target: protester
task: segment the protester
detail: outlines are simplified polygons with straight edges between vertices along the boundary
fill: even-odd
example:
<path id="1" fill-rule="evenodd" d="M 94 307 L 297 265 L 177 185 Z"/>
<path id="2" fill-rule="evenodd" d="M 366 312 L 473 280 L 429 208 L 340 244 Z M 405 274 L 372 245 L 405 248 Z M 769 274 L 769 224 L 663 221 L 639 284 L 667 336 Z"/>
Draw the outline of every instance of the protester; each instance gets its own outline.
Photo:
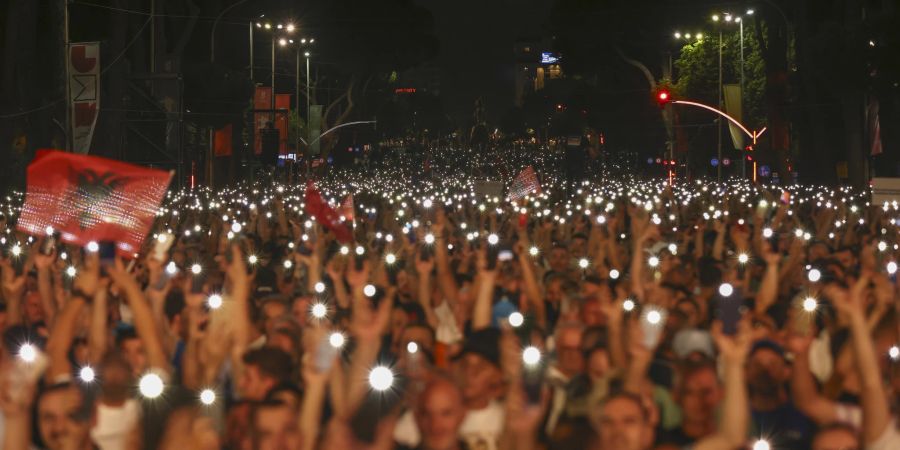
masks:
<path id="1" fill-rule="evenodd" d="M 3 449 L 380 449 L 465 450 L 526 449 L 655 450 L 803 449 L 832 450 L 900 448 L 894 413 L 900 387 L 897 297 L 898 207 L 869 204 L 866 192 L 795 185 L 786 187 L 686 182 L 672 186 L 628 177 L 584 182 L 556 156 L 496 151 L 489 162 L 476 154 L 383 155 L 364 173 L 345 170 L 297 186 L 256 182 L 223 189 L 171 190 L 151 214 L 140 248 L 123 252 L 130 240 L 76 244 L 76 233 L 25 233 L 16 219 L 26 213 L 19 194 L 1 206 L 10 228 L 0 230 L 0 328 L 0 441 Z M 460 171 L 470 156 L 472 167 L 493 164 L 496 173 L 516 173 L 530 164 L 533 169 L 508 182 L 507 199 L 484 194 Z M 425 180 L 418 173 L 426 157 L 432 174 Z M 97 233 L 89 219 L 80 233 Z M 108 197 L 96 197 L 93 215 Z"/>

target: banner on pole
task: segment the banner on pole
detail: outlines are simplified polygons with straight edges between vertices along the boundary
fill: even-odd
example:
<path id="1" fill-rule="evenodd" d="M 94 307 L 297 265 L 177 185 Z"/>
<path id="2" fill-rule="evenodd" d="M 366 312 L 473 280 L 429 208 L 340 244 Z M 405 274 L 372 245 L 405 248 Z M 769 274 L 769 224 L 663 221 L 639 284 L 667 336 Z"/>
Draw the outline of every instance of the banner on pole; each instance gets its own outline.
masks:
<path id="1" fill-rule="evenodd" d="M 275 126 L 279 133 L 279 154 L 283 155 L 288 154 L 288 132 L 289 114 L 291 103 L 291 94 L 276 94 L 275 99 L 275 106 L 277 110 Z"/>
<path id="2" fill-rule="evenodd" d="M 98 115 L 100 87 L 100 55 L 99 42 L 87 42 L 83 43 L 72 43 L 69 47 L 67 62 L 69 66 L 69 94 L 68 105 L 71 122 L 72 149 L 76 153 L 85 154 L 89 151 Z"/>
<path id="3" fill-rule="evenodd" d="M 723 86 L 723 92 L 725 104 L 725 112 L 739 122 L 743 124 L 742 111 L 742 95 L 740 85 L 734 84 L 728 84 Z M 746 147 L 746 136 L 741 129 L 729 121 L 728 124 L 732 142 L 735 149 L 742 149 Z"/>
<path id="4" fill-rule="evenodd" d="M 320 154 L 320 146 L 319 137 L 322 131 L 321 129 L 322 125 L 322 105 L 310 105 L 309 130 L 308 143 L 310 143 L 310 155 L 314 156 Z"/>
<path id="5" fill-rule="evenodd" d="M 259 156 L 262 152 L 262 130 L 266 127 L 266 123 L 271 120 L 271 115 L 263 112 L 256 112 L 254 115 L 254 154 Z M 254 93 L 254 109 L 259 110 L 269 110 L 272 106 L 272 87 L 257 86 Z"/>
<path id="6" fill-rule="evenodd" d="M 232 137 L 233 129 L 232 124 L 229 124 L 224 127 L 215 131 L 214 134 L 214 142 L 213 146 L 214 150 L 214 155 L 217 157 L 232 155 Z"/>

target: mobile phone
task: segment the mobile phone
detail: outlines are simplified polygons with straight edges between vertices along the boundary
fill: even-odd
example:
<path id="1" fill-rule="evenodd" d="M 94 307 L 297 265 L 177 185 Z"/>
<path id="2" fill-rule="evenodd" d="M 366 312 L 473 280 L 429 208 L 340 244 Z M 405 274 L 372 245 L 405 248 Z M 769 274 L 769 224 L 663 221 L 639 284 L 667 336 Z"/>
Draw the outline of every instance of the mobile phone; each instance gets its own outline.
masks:
<path id="1" fill-rule="evenodd" d="M 176 275 L 178 271 L 176 266 L 174 273 L 170 273 L 167 265 L 160 274 L 159 278 L 158 278 L 153 286 L 155 290 L 159 291 L 163 290 L 170 279 Z"/>
<path id="2" fill-rule="evenodd" d="M 54 233 L 45 237 L 40 247 L 39 252 L 43 255 L 47 256 L 51 255 L 54 251 L 57 243 L 57 237 L 58 235 Z"/>
<path id="3" fill-rule="evenodd" d="M 523 389 L 526 395 L 526 399 L 530 405 L 537 405 L 541 403 L 543 386 L 546 372 L 546 358 L 541 358 L 541 361 L 536 364 L 531 365 L 525 364 L 522 368 L 522 377 Z"/>
<path id="4" fill-rule="evenodd" d="M 363 268 L 364 263 L 365 259 L 365 253 L 361 254 L 354 252 L 354 262 L 355 270 L 358 271 L 362 270 Z"/>
<path id="5" fill-rule="evenodd" d="M 341 348 L 331 345 L 329 334 L 324 334 L 318 343 L 314 361 L 316 370 L 320 373 L 325 373 L 329 371 L 333 365 L 335 360 L 335 356 L 341 351 Z"/>
<path id="6" fill-rule="evenodd" d="M 488 245 L 487 247 L 486 256 L 487 260 L 486 262 L 488 270 L 492 270 L 496 269 L 499 255 L 500 249 L 498 245 Z"/>
<path id="7" fill-rule="evenodd" d="M 116 246 L 115 242 L 109 241 L 101 241 L 98 246 L 98 253 L 101 265 L 104 266 L 111 266 L 115 263 L 116 253 Z"/>
<path id="8" fill-rule="evenodd" d="M 659 342 L 662 336 L 662 332 L 664 331 L 667 317 L 667 312 L 664 308 L 660 308 L 653 306 L 649 306 L 644 311 L 640 321 L 640 325 L 643 333 L 643 340 L 642 344 L 648 349 L 655 349 Z"/>
<path id="9" fill-rule="evenodd" d="M 31 385 L 37 382 L 41 375 L 47 367 L 50 362 L 44 352 L 39 349 L 35 348 L 35 354 L 33 360 L 26 361 L 21 358 L 15 358 L 10 371 L 7 388 L 9 397 L 18 400 L 22 400 L 22 396 L 27 394 L 28 391 L 27 386 Z"/>
<path id="10" fill-rule="evenodd" d="M 156 244 L 154 245 L 153 256 L 157 261 L 163 262 L 167 261 L 167 253 L 173 244 L 175 240 L 173 235 L 166 233 L 162 233 L 157 236 Z"/>
<path id="11" fill-rule="evenodd" d="M 498 260 L 501 261 L 509 261 L 513 259 L 513 253 L 511 249 L 506 248 L 502 249 L 498 252 Z"/>
<path id="12" fill-rule="evenodd" d="M 737 325 L 740 320 L 742 311 L 742 297 L 737 290 L 732 295 L 725 297 L 717 294 L 716 305 L 716 318 L 722 322 L 723 329 L 723 333 L 727 335 L 735 335 L 737 332 Z"/>

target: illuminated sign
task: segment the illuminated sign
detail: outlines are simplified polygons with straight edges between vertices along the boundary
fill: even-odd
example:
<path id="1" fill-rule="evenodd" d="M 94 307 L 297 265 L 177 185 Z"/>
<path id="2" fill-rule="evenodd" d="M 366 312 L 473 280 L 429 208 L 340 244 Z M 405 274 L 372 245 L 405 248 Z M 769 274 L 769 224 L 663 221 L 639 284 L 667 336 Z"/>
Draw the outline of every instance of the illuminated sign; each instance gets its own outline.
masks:
<path id="1" fill-rule="evenodd" d="M 416 88 L 396 88 L 395 90 L 395 94 L 409 94 L 416 93 Z"/>
<path id="2" fill-rule="evenodd" d="M 560 57 L 550 52 L 542 52 L 541 55 L 541 64 L 555 64 L 560 61 Z"/>

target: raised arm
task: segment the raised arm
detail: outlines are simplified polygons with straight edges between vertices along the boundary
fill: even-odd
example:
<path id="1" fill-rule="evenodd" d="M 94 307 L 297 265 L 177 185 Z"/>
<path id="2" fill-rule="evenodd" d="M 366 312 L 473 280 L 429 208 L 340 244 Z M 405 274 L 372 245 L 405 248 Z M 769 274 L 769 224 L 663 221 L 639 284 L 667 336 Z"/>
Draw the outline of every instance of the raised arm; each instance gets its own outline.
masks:
<path id="1" fill-rule="evenodd" d="M 863 438 L 866 445 L 873 443 L 884 433 L 887 427 L 894 426 L 891 417 L 888 402 L 888 396 L 883 387 L 883 383 L 880 375 L 874 343 L 866 323 L 865 310 L 865 292 L 870 280 L 870 274 L 864 273 L 849 291 L 832 285 L 826 287 L 826 292 L 833 302 L 836 308 L 848 318 L 850 324 L 850 328 L 857 369 L 860 378 L 861 392 L 861 403 L 863 410 Z"/>
<path id="2" fill-rule="evenodd" d="M 713 336 L 720 352 L 720 360 L 724 369 L 724 388 L 725 392 L 722 410 L 722 418 L 717 430 L 714 434 L 703 439 L 694 446 L 694 450 L 711 450 L 732 449 L 740 447 L 745 444 L 747 437 L 748 422 L 750 421 L 747 389 L 745 382 L 744 364 L 752 342 L 752 331 L 750 321 L 744 319 L 739 325 L 737 334 L 733 337 L 724 335 L 722 331 L 722 326 L 720 322 L 715 323 L 713 327 Z"/>
<path id="3" fill-rule="evenodd" d="M 836 422 L 838 417 L 835 403 L 821 394 L 816 386 L 814 378 L 810 368 L 809 357 L 809 350 L 814 336 L 790 335 L 787 340 L 787 346 L 794 354 L 794 360 L 791 377 L 791 394 L 794 403 L 801 412 L 818 424 L 824 426 Z"/>
<path id="4" fill-rule="evenodd" d="M 47 324 L 52 327 L 56 316 L 57 310 L 54 298 L 52 281 L 53 275 L 51 270 L 55 260 L 56 253 L 55 248 L 50 256 L 41 254 L 39 250 L 41 245 L 36 243 L 32 248 L 34 259 L 35 267 L 37 271 L 38 291 L 42 307 L 46 317 Z"/>
<path id="5" fill-rule="evenodd" d="M 766 311 L 773 305 L 776 299 L 778 291 L 779 267 L 779 263 L 781 255 L 775 251 L 769 250 L 763 255 L 766 262 L 766 269 L 762 281 L 756 294 L 756 298 L 754 312 L 758 315 L 765 315 Z"/>
<path id="6" fill-rule="evenodd" d="M 151 309 L 135 279 L 126 270 L 121 260 L 116 259 L 115 264 L 107 267 L 106 271 L 113 283 L 123 292 L 134 315 L 134 324 L 137 333 L 143 343 L 146 353 L 149 366 L 164 371 L 168 374 L 172 374 L 169 365 L 169 361 L 163 347 L 162 339 L 156 326 Z"/>
<path id="7" fill-rule="evenodd" d="M 479 253 L 479 260 L 478 264 L 479 268 L 478 275 L 477 291 L 472 320 L 472 330 L 475 331 L 490 327 L 491 323 L 492 300 L 493 296 L 497 273 L 496 269 L 492 270 L 487 269 L 486 257 L 486 252 L 482 249 Z"/>

